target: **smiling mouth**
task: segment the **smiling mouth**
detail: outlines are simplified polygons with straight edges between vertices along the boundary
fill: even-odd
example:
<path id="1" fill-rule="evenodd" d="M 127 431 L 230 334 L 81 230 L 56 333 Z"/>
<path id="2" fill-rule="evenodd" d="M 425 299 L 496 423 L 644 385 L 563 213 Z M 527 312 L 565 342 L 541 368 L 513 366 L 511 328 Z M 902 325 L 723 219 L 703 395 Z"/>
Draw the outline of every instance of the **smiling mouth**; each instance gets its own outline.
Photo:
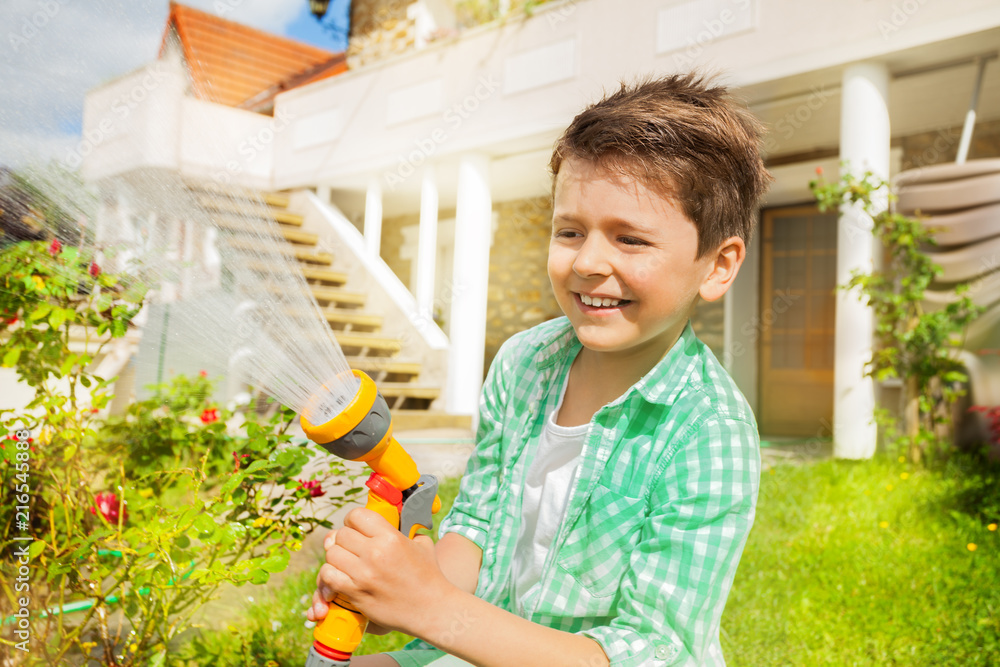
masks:
<path id="1" fill-rule="evenodd" d="M 586 294 L 578 293 L 577 296 L 584 305 L 596 308 L 611 308 L 620 307 L 631 303 L 631 300 L 622 299 L 602 298 L 592 297 Z"/>

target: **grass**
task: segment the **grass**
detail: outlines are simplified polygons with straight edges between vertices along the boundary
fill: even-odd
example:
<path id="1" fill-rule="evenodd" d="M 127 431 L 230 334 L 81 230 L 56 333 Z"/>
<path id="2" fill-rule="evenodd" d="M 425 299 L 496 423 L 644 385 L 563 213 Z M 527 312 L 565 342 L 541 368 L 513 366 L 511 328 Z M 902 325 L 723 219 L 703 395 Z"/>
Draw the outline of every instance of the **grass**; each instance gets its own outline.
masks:
<path id="1" fill-rule="evenodd" d="M 728 663 L 734 667 L 768 665 L 1000 665 L 1000 570 L 1000 473 L 957 460 L 937 470 L 914 469 L 906 464 L 881 458 L 865 462 L 825 461 L 803 466 L 786 465 L 764 469 L 756 517 L 723 618 L 722 644 Z"/>
<path id="2" fill-rule="evenodd" d="M 1000 665 L 1000 530 L 988 529 L 1000 521 L 1000 472 L 958 460 L 933 471 L 904 464 L 879 458 L 867 462 L 829 461 L 764 468 L 757 514 L 723 618 L 722 645 L 730 667 L 802 665 Z M 187 648 L 190 664 L 301 666 L 312 635 L 303 626 L 301 612 L 315 585 L 315 572 L 306 572 L 285 582 L 281 589 L 261 595 L 237 628 L 204 634 Z M 396 633 L 381 637 L 367 635 L 357 654 L 375 653 L 400 648 L 410 638 Z M 457 493 L 457 479 L 444 482 L 441 494 L 447 509 Z"/>

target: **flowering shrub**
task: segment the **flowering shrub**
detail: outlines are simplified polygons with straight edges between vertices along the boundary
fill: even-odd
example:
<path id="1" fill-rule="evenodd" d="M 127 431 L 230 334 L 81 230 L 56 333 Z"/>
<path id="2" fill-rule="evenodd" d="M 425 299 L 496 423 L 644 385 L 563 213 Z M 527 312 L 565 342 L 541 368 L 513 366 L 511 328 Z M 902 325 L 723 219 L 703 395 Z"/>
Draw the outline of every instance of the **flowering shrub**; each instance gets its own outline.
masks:
<path id="1" fill-rule="evenodd" d="M 321 453 L 310 445 L 293 444 L 286 431 L 295 415 L 284 409 L 263 422 L 253 411 L 243 415 L 210 403 L 211 380 L 179 378 L 157 389 L 153 398 L 133 404 L 122 417 L 101 417 L 111 397 L 109 380 L 87 371 L 106 343 L 126 332 L 144 296 L 143 285 L 99 270 L 87 254 L 57 242 L 14 245 L 0 252 L 0 360 L 37 391 L 24 411 L 0 410 L 0 437 L 4 436 L 0 472 L 0 548 L 6 556 L 0 564 L 0 617 L 8 622 L 0 639 L 0 664 L 27 665 L 97 664 L 122 667 L 167 665 L 178 635 L 191 627 L 193 614 L 224 585 L 260 584 L 284 568 L 308 531 L 330 524 L 326 517 L 341 505 L 344 493 L 315 504 L 313 488 L 301 482 L 303 464 Z M 71 328 L 86 342 L 86 349 L 70 348 Z M 340 461 L 326 461 L 331 474 L 344 478 Z"/>

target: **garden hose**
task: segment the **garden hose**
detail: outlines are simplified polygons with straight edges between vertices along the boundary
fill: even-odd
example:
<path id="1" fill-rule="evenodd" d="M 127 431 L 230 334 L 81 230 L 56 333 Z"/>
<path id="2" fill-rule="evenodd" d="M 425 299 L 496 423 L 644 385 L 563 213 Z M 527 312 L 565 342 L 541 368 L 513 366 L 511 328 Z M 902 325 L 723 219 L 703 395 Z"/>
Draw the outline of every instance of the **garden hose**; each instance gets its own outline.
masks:
<path id="1" fill-rule="evenodd" d="M 373 471 L 367 483 L 369 493 L 366 508 L 377 512 L 395 528 L 412 539 L 420 527 L 432 529 L 432 515 L 440 509 L 440 500 L 437 495 L 438 481 L 433 475 L 421 475 L 412 459 L 392 436 L 391 416 L 386 403 L 373 382 L 364 372 L 353 370 L 359 381 L 358 390 L 347 406 L 335 417 L 320 425 L 313 425 L 303 416 L 300 422 L 308 438 L 331 453 L 344 459 L 367 463 Z M 350 602 L 338 595 L 331 603 L 329 613 L 314 630 L 314 641 L 304 667 L 343 667 L 350 664 L 350 659 L 363 637 L 368 621 Z"/>

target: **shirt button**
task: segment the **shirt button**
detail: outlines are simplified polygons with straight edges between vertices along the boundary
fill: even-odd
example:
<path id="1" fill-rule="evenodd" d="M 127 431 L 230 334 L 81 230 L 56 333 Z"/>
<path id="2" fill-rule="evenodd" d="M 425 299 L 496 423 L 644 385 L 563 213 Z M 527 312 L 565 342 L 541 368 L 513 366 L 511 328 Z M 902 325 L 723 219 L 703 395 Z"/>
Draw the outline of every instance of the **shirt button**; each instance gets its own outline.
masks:
<path id="1" fill-rule="evenodd" d="M 674 644 L 657 644 L 654 650 L 655 658 L 659 660 L 670 660 L 676 657 L 678 650 Z"/>

